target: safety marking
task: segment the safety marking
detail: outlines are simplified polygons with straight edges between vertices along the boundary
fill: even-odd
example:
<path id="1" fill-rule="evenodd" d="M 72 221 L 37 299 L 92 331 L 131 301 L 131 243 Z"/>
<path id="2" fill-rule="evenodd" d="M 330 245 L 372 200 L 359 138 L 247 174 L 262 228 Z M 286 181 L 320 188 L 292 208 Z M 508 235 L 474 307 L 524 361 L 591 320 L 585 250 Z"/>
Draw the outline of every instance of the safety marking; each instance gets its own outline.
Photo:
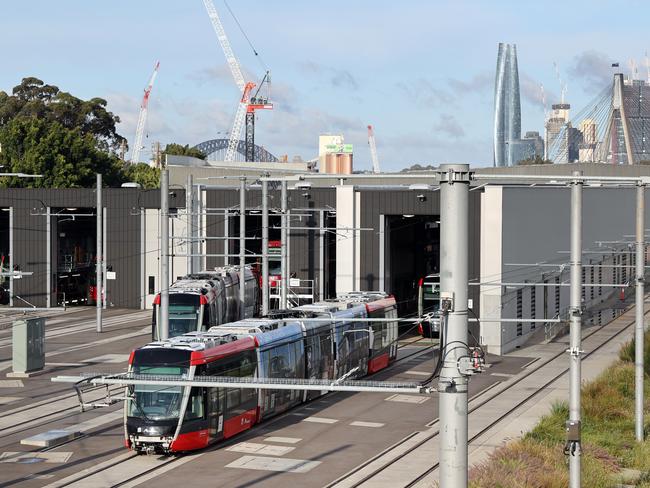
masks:
<path id="1" fill-rule="evenodd" d="M 289 452 L 293 451 L 296 447 L 270 445 L 248 442 L 243 442 L 227 448 L 225 449 L 229 451 L 274 456 L 281 456 Z"/>
<path id="2" fill-rule="evenodd" d="M 490 373 L 490 375 L 500 377 L 510 378 L 515 376 L 514 374 L 504 373 Z"/>
<path id="3" fill-rule="evenodd" d="M 338 420 L 336 419 L 317 417 L 315 417 L 311 416 L 313 417 L 308 417 L 302 420 L 304 422 L 323 423 L 328 424 L 332 424 L 338 422 Z"/>
<path id="4" fill-rule="evenodd" d="M 430 398 L 423 396 L 418 396 L 399 394 L 395 394 L 385 399 L 385 401 L 401 402 L 405 403 L 420 404 L 426 402 Z"/>
<path id="5" fill-rule="evenodd" d="M 30 474 L 26 476 L 25 475 L 25 479 L 34 480 L 43 480 L 52 478 L 56 475 L 50 474 Z"/>
<path id="6" fill-rule="evenodd" d="M 6 397 L 0 396 L 0 405 L 6 405 L 15 401 L 20 400 L 23 398 L 21 397 Z"/>
<path id="7" fill-rule="evenodd" d="M 297 459 L 249 456 L 244 456 L 226 465 L 226 467 L 244 469 L 249 469 L 267 471 L 299 473 L 307 473 L 322 463 L 319 461 L 313 461 Z"/>
<path id="8" fill-rule="evenodd" d="M 24 387 L 24 385 L 23 381 L 18 379 L 19 380 L 0 380 L 0 388 L 20 388 Z"/>
<path id="9" fill-rule="evenodd" d="M 404 374 L 407 374 L 421 376 L 431 376 L 432 373 L 430 372 L 424 372 L 412 370 L 408 370 L 410 371 L 405 371 Z"/>
<path id="10" fill-rule="evenodd" d="M 16 463 L 23 464 L 48 463 L 66 463 L 72 456 L 74 452 L 60 452 L 50 451 L 48 452 L 3 452 L 0 456 L 0 463 Z"/>
<path id="11" fill-rule="evenodd" d="M 266 442 L 275 442 L 280 443 L 295 444 L 301 441 L 303 439 L 299 438 L 283 437 L 275 436 L 271 436 L 273 437 L 267 437 L 263 439 Z"/>
<path id="12" fill-rule="evenodd" d="M 46 362 L 45 364 L 46 366 L 55 367 L 78 367 L 87 366 L 87 364 L 85 363 L 81 363 L 53 362 Z"/>
<path id="13" fill-rule="evenodd" d="M 382 423 L 369 422 L 359 421 L 355 421 L 349 424 L 352 426 L 376 428 L 378 428 L 382 427 L 386 424 Z"/>
<path id="14" fill-rule="evenodd" d="M 129 358 L 129 354 L 108 354 L 100 356 L 93 358 L 84 360 L 83 363 L 110 363 L 115 364 L 120 363 L 127 362 Z"/>

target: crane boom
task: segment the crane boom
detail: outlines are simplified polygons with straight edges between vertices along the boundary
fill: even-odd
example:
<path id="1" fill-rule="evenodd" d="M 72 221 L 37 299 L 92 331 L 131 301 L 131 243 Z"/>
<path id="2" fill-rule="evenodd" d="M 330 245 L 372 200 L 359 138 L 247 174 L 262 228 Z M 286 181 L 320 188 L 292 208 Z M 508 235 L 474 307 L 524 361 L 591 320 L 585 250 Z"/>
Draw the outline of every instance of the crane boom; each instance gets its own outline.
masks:
<path id="1" fill-rule="evenodd" d="M 212 0 L 203 0 L 206 9 L 227 61 L 236 84 L 241 92 L 244 91 L 246 83 L 238 61 L 233 52 L 224 29 Z"/>
<path id="2" fill-rule="evenodd" d="M 160 62 L 158 61 L 155 66 L 154 69 L 144 93 L 141 103 L 139 116 L 136 129 L 135 140 L 132 152 L 131 161 L 133 163 L 138 163 L 139 161 L 141 150 L 143 148 L 142 143 L 145 125 L 147 116 L 149 99 L 159 68 Z"/>
<path id="3" fill-rule="evenodd" d="M 371 156 L 373 168 L 373 173 L 380 173 L 380 169 L 376 146 L 375 138 L 373 129 L 372 125 L 367 125 L 368 133 L 368 141 L 370 149 Z"/>

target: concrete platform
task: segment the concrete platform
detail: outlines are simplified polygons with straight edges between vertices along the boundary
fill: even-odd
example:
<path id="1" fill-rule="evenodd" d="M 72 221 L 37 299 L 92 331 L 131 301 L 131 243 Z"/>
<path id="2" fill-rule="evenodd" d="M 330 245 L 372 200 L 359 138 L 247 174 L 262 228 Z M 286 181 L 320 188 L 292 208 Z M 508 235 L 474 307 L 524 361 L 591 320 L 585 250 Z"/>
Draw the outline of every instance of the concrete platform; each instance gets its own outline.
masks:
<path id="1" fill-rule="evenodd" d="M 52 447 L 72 440 L 82 435 L 81 431 L 72 431 L 64 429 L 62 430 L 55 429 L 21 440 L 21 445 L 27 445 L 46 448 Z"/>

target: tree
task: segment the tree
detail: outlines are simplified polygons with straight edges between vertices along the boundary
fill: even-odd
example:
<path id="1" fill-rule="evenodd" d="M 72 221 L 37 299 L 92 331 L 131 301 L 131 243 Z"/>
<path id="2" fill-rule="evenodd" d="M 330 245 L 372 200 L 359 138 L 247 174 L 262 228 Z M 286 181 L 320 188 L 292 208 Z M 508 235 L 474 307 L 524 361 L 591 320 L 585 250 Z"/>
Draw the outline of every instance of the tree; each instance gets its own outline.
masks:
<path id="1" fill-rule="evenodd" d="M 160 184 L 160 169 L 150 166 L 145 163 L 129 164 L 125 168 L 125 174 L 128 180 L 129 181 L 138 183 L 142 188 L 151 189 L 159 188 Z"/>
<path id="2" fill-rule="evenodd" d="M 167 144 L 163 152 L 163 155 L 170 155 L 189 156 L 194 157 L 205 160 L 206 156 L 204 153 L 197 149 L 188 145 L 183 146 L 183 145 L 175 143 Z"/>
<path id="3" fill-rule="evenodd" d="M 549 164 L 553 164 L 553 162 L 549 160 L 547 160 L 538 155 L 533 158 L 526 159 L 518 162 L 517 165 L 534 165 Z"/>
<path id="4" fill-rule="evenodd" d="M 44 178 L 36 179 L 0 178 L 0 186 L 55 187 L 89 187 L 95 184 L 95 173 L 102 173 L 107 186 L 118 186 L 125 178 L 124 168 L 115 154 L 125 139 L 117 133 L 116 128 L 119 118 L 106 109 L 107 102 L 100 98 L 82 100 L 36 78 L 30 77 L 22 80 L 21 84 L 13 88 L 11 96 L 0 90 L 0 162 L 6 172 L 23 172 L 33 174 L 42 174 Z"/>

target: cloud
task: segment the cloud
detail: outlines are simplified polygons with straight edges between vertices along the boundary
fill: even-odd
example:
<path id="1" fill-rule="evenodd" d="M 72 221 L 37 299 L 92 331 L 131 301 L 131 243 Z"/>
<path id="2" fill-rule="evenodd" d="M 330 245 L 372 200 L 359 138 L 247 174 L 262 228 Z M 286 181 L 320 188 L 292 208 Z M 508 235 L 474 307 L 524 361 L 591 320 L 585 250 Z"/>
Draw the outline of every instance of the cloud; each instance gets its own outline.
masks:
<path id="1" fill-rule="evenodd" d="M 582 82 L 583 88 L 588 91 L 601 90 L 611 82 L 612 74 L 611 66 L 612 62 L 611 58 L 604 53 L 593 50 L 589 50 L 575 56 L 572 63 L 567 70 L 571 77 Z"/>
<path id="2" fill-rule="evenodd" d="M 451 137 L 456 138 L 465 137 L 465 132 L 463 128 L 454 116 L 450 114 L 443 113 L 439 117 L 438 123 L 434 124 L 433 129 L 435 132 L 445 134 Z"/>
<path id="3" fill-rule="evenodd" d="M 195 82 L 199 87 L 214 82 L 221 82 L 232 83 L 235 87 L 233 76 L 229 66 L 226 64 L 220 64 L 196 70 L 186 75 L 187 79 Z M 241 66 L 240 68 L 245 80 L 257 82 L 259 81 L 257 75 L 253 75 L 252 72 L 245 67 Z"/>
<path id="4" fill-rule="evenodd" d="M 492 90 L 494 85 L 494 75 L 485 72 L 474 75 L 469 81 L 460 80 L 453 78 L 448 78 L 448 83 L 450 87 L 456 94 L 461 95 L 469 93 L 482 93 L 489 90 Z"/>
<path id="5" fill-rule="evenodd" d="M 406 95 L 406 97 L 413 101 L 418 105 L 429 108 L 434 107 L 438 107 L 441 105 L 453 105 L 456 101 L 456 97 L 446 90 L 440 87 L 429 80 L 421 78 L 414 81 L 396 83 L 396 87 Z"/>
<path id="6" fill-rule="evenodd" d="M 319 64 L 312 61 L 304 61 L 297 64 L 299 68 L 304 74 L 320 77 L 326 77 L 331 85 L 333 87 L 338 88 L 349 89 L 355 91 L 359 89 L 359 84 L 353 75 L 347 70 L 335 68 Z"/>

